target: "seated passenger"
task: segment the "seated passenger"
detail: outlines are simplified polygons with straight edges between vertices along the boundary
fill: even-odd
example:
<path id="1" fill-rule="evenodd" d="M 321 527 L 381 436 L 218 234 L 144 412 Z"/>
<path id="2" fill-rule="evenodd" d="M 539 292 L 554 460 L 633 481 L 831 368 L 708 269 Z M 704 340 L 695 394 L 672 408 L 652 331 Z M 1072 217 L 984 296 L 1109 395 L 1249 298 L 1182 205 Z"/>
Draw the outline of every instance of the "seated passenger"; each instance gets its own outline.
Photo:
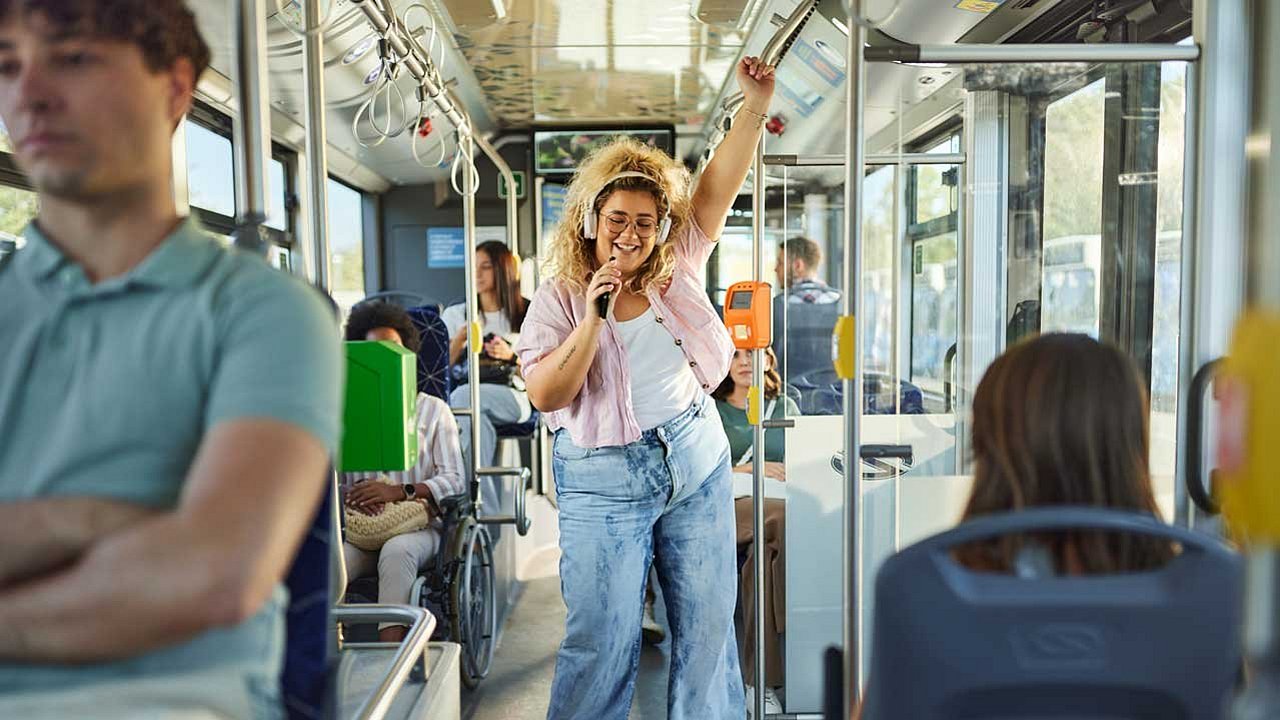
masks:
<path id="1" fill-rule="evenodd" d="M 961 521 L 1038 506 L 1074 505 L 1127 510 L 1159 516 L 1150 483 L 1147 397 L 1133 362 L 1117 348 L 1078 334 L 1045 334 L 1013 346 L 991 364 L 977 387 L 973 401 L 972 445 L 974 456 L 974 483 Z M 1161 566 L 1175 555 L 1170 543 L 1150 536 L 1094 531 L 1038 534 L 1034 539 L 1011 536 L 963 545 L 953 552 L 957 561 L 973 570 L 1002 573 L 1079 575 L 1139 571 Z"/>
<path id="2" fill-rule="evenodd" d="M 984 515 L 1046 505 L 1078 505 L 1131 510 L 1159 516 L 1150 483 L 1148 409 L 1146 394 L 1134 364 L 1120 350 L 1081 334 L 1047 334 L 1013 346 L 991 364 L 978 386 L 973 401 L 972 445 L 974 454 L 974 484 L 961 521 Z M 1172 557 L 1172 547 L 1157 538 L 1100 532 L 1079 532 L 1039 537 L 1029 542 L 1014 537 L 959 548 L 956 559 L 971 568 L 1003 572 L 1033 570 L 1036 563 L 1066 574 L 1136 571 L 1160 566 Z"/>
<path id="3" fill-rule="evenodd" d="M 769 714 L 784 712 L 778 697 L 786 679 L 782 651 L 782 636 L 785 626 L 785 572 L 784 568 L 785 500 L 765 499 L 765 568 L 767 593 L 765 597 L 765 708 Z M 751 473 L 753 426 L 749 423 L 746 411 L 748 393 L 752 380 L 752 357 L 750 351 L 736 350 L 727 378 L 712 392 L 728 439 L 734 472 Z M 752 708 L 755 655 L 754 594 L 755 588 L 753 530 L 753 500 L 749 496 L 736 498 L 735 505 L 737 546 L 746 553 L 739 573 L 740 599 L 745 626 L 741 668 L 747 688 L 748 708 Z M 772 350 L 764 349 L 767 364 L 764 376 L 765 418 L 778 419 L 799 414 L 799 409 L 793 400 L 782 393 L 782 380 L 776 370 L 776 359 Z M 785 482 L 785 441 L 783 429 L 765 431 L 765 475 L 770 478 Z"/>
<path id="4" fill-rule="evenodd" d="M 525 422 L 531 416 L 532 409 L 518 370 L 518 362 L 513 348 L 517 341 L 529 302 L 520 294 L 518 260 L 504 242 L 489 241 L 477 246 L 475 284 L 484 340 L 481 351 L 480 422 L 480 467 L 495 464 L 497 437 L 495 426 Z M 441 315 L 450 335 L 450 363 L 458 371 L 465 370 L 467 343 L 465 304 L 456 304 L 445 309 Z M 450 403 L 456 407 L 469 407 L 470 389 L 463 371 L 462 382 L 451 394 Z M 470 453 L 470 418 L 464 417 L 461 422 L 463 455 Z M 492 504 L 497 496 L 483 498 L 490 513 L 499 511 Z M 488 494 L 491 479 L 486 478 L 485 489 Z"/>
<path id="5" fill-rule="evenodd" d="M 286 594 L 281 584 L 325 494 L 327 469 L 340 432 L 342 368 L 335 313 L 321 293 L 250 254 L 224 247 L 174 205 L 172 139 L 210 56 L 192 15 L 180 0 L 0 0 L 0 116 L 13 142 L 17 163 L 38 192 L 40 214 L 25 231 L 26 246 L 0 261 L 0 572 L 0 717 L 276 717 L 283 713 L 279 682 L 283 658 Z"/>
<path id="6" fill-rule="evenodd" d="M 447 404 L 441 399 L 419 392 L 417 396 L 415 421 L 417 429 L 419 454 L 415 466 L 404 472 L 373 473 L 343 473 L 344 502 L 352 510 L 372 515 L 379 513 L 385 503 L 418 498 L 427 505 L 429 517 L 439 514 L 439 502 L 452 495 L 466 492 L 458 426 Z M 351 579 L 378 574 L 378 603 L 383 604 L 410 604 L 410 590 L 417 576 L 440 550 L 442 539 L 437 519 L 433 525 L 419 531 L 403 533 L 387 541 L 379 551 L 366 551 L 344 542 L 344 559 Z M 383 302 L 367 302 L 354 307 L 346 326 L 346 340 L 391 341 L 416 353 L 420 342 L 417 330 L 406 312 L 398 306 Z M 399 642 L 407 635 L 407 626 L 398 624 L 380 626 L 379 637 L 382 641 Z M 380 482 L 378 476 L 385 476 L 395 484 Z"/>
<path id="7" fill-rule="evenodd" d="M 778 359 L 778 371 L 783 378 L 789 381 L 813 370 L 829 369 L 831 365 L 830 338 L 840 311 L 842 292 L 829 286 L 817 276 L 823 253 L 818 243 L 806 237 L 796 236 L 779 245 L 775 267 L 778 295 L 773 298 L 772 317 L 774 332 L 773 349 Z M 786 332 L 782 332 L 784 313 L 786 317 Z"/>

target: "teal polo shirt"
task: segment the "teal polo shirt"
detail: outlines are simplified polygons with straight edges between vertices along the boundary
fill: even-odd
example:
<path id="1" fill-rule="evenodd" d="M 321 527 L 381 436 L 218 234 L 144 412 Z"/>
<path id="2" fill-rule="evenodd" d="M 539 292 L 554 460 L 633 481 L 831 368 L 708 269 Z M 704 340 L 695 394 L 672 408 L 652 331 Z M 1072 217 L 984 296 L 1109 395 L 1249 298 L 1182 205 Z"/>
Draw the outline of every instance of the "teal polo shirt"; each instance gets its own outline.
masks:
<path id="1" fill-rule="evenodd" d="M 335 453 L 340 432 L 343 363 L 335 314 L 325 297 L 302 281 L 272 268 L 259 258 L 221 245 L 189 218 L 128 274 L 95 284 L 32 224 L 25 233 L 27 244 L 0 263 L 0 503 L 40 497 L 82 495 L 113 498 L 163 509 L 175 508 L 202 438 L 220 423 L 249 418 L 277 419 L 303 429 Z M 182 646 L 124 663 L 84 668 L 22 668 L 0 665 L 0 691 L 158 671 L 190 669 L 223 662 L 249 662 L 255 675 L 278 671 L 282 598 L 280 593 L 266 609 L 241 627 L 217 630 Z"/>

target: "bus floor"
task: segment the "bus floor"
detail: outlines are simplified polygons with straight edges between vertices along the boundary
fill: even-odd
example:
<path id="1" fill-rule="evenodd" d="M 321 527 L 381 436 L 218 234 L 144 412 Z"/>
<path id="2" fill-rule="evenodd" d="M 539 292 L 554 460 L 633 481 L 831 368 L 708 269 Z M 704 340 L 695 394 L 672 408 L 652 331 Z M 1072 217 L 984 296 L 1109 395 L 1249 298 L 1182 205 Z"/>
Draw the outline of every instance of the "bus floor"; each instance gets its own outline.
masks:
<path id="1" fill-rule="evenodd" d="M 562 600 L 557 570 L 559 551 L 549 551 L 533 559 L 530 576 L 505 623 L 490 673 L 475 691 L 462 691 L 462 720 L 543 720 L 546 716 L 558 647 L 564 635 L 566 609 Z M 666 692 L 670 643 L 669 638 L 657 647 L 643 646 L 630 720 L 666 720 Z M 659 622 L 666 627 L 664 610 L 660 601 L 656 610 Z"/>

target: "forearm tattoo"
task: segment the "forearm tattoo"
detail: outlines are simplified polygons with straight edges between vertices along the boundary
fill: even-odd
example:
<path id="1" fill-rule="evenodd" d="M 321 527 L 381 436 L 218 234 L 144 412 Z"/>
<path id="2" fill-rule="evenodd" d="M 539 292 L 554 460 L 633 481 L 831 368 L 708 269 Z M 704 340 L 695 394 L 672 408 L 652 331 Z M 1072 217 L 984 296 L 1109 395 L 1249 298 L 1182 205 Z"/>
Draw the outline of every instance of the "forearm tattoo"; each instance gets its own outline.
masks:
<path id="1" fill-rule="evenodd" d="M 558 366 L 558 370 L 563 370 L 576 351 L 576 344 L 569 349 L 567 353 Z"/>

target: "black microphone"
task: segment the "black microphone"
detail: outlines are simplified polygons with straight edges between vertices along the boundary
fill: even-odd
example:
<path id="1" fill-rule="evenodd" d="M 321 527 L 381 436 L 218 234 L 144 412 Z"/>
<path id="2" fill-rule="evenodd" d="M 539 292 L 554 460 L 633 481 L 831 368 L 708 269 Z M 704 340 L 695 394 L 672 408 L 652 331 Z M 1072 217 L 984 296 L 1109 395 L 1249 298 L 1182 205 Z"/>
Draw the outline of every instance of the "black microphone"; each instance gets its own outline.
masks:
<path id="1" fill-rule="evenodd" d="M 607 319 L 607 314 L 612 292 L 605 292 L 598 297 L 596 302 L 598 314 L 601 319 Z M 610 262 L 613 262 L 616 258 L 616 256 L 610 256 Z"/>

